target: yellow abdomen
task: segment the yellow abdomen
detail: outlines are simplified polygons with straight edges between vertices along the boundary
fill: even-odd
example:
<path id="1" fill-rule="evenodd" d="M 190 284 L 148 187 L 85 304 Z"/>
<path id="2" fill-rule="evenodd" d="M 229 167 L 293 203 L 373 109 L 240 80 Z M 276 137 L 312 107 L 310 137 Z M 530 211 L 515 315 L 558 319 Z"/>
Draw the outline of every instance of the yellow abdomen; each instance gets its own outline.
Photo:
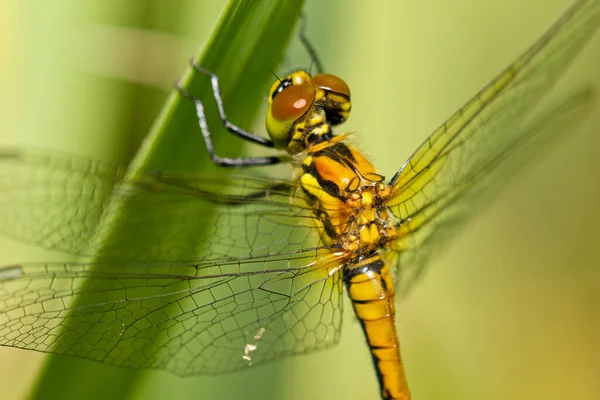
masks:
<path id="1" fill-rule="evenodd" d="M 399 341 L 396 333 L 395 318 L 395 294 L 393 282 L 388 265 L 381 258 L 380 254 L 376 253 L 369 257 L 346 266 L 344 272 L 344 280 L 356 314 L 360 321 L 372 354 L 372 358 L 378 374 L 383 399 L 410 400 L 410 394 L 403 364 L 400 356 Z"/>

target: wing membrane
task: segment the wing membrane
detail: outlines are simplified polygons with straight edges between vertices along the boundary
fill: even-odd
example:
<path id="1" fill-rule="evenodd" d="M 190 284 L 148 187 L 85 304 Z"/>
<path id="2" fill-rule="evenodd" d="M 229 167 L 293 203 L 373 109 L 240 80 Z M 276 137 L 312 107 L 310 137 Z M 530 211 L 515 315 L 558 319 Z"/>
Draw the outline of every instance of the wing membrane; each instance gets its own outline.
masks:
<path id="1" fill-rule="evenodd" d="M 493 180 L 499 182 L 510 175 L 497 173 L 503 170 L 512 170 L 528 161 L 526 150 L 535 153 L 536 141 L 545 135 L 552 135 L 557 131 L 540 121 L 525 129 L 522 124 L 528 114 L 544 97 L 600 24 L 600 1 L 578 1 L 529 49 L 429 137 L 410 158 L 392 179 L 393 199 L 388 204 L 403 223 L 400 240 L 395 245 L 400 253 L 398 260 L 401 278 L 405 280 L 404 286 L 409 287 L 433 253 L 433 243 L 442 243 L 450 228 L 463 221 L 477 209 L 472 203 L 474 196 Z M 557 108 L 555 115 L 547 113 L 544 118 L 554 122 L 591 103 L 591 92 L 585 92 L 575 96 Z"/>
<path id="2" fill-rule="evenodd" d="M 136 262 L 169 262 L 256 256 L 318 247 L 320 243 L 312 222 L 313 214 L 307 209 L 298 193 L 298 186 L 291 181 L 243 177 L 218 178 L 202 175 L 170 175 L 166 173 L 149 174 L 125 179 L 125 170 L 111 167 L 95 161 L 61 154 L 19 149 L 0 153 L 0 219 L 3 223 L 0 229 L 6 235 L 50 249 L 85 256 L 93 256 L 98 248 L 104 247 L 103 253 L 116 260 Z M 133 210 L 121 224 L 119 235 L 108 235 L 106 231 L 118 213 L 118 200 L 125 200 Z M 107 236 L 114 242 L 106 243 Z M 196 248 L 190 253 L 188 248 Z"/>
<path id="3" fill-rule="evenodd" d="M 217 178 L 213 176 L 158 173 L 127 177 L 126 171 L 86 159 L 61 154 L 20 149 L 0 152 L 0 219 L 6 222 L 0 230 L 18 239 L 81 256 L 95 257 L 97 248 L 102 248 L 103 258 L 95 263 L 25 264 L 0 268 L 0 345 L 81 357 L 123 367 L 166 369 L 179 375 L 219 374 L 262 363 L 284 356 L 325 348 L 338 342 L 341 319 L 341 280 L 339 271 L 345 261 L 319 244 L 311 210 L 306 208 L 293 182 L 252 177 Z M 134 209 L 119 221 L 120 202 Z M 107 233 L 114 223 L 120 227 L 118 236 Z"/>
<path id="4" fill-rule="evenodd" d="M 23 264 L 0 268 L 0 345 L 81 357 L 123 367 L 166 369 L 179 375 L 219 374 L 266 362 L 284 356 L 322 349 L 338 342 L 341 322 L 341 259 L 329 252 L 307 251 L 292 255 L 265 257 L 240 261 L 230 260 L 196 264 L 91 264 L 79 263 L 57 264 Z"/>

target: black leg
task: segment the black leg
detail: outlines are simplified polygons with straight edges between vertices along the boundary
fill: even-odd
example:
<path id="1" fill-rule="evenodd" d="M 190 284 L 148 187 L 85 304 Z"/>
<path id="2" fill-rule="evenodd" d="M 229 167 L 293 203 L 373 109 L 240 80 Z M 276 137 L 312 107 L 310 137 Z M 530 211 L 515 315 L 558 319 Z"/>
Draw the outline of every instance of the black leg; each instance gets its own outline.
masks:
<path id="1" fill-rule="evenodd" d="M 195 106 L 198 120 L 205 144 L 213 162 L 217 165 L 227 167 L 243 167 L 267 165 L 277 164 L 284 160 L 280 157 L 235 158 L 220 157 L 216 154 L 206 118 L 202 101 L 194 97 L 185 89 L 180 86 L 178 82 L 174 82 L 174 87 L 184 96 L 192 100 Z M 245 131 L 232 124 L 227 120 L 219 90 L 218 83 L 218 78 L 214 74 L 199 67 L 196 63 L 190 62 L 197 70 L 210 76 L 214 95 L 219 111 L 220 116 L 228 131 L 254 143 L 260 144 L 267 147 L 273 147 L 273 143 L 269 140 Z"/>
<path id="2" fill-rule="evenodd" d="M 323 73 L 324 71 L 323 65 L 314 47 L 307 37 L 306 32 L 307 23 L 306 22 L 307 18 L 303 13 L 300 18 L 300 22 L 299 37 L 300 40 L 304 46 L 311 60 L 311 64 L 314 64 L 316 68 L 318 73 Z"/>
<path id="3" fill-rule="evenodd" d="M 228 131 L 248 141 L 272 148 L 274 147 L 273 141 L 246 131 L 228 121 L 224 108 L 219 86 L 219 81 L 217 75 L 201 67 L 192 60 L 190 60 L 190 65 L 199 72 L 210 77 L 213 94 L 214 99 L 215 99 L 220 117 L 224 125 Z"/>

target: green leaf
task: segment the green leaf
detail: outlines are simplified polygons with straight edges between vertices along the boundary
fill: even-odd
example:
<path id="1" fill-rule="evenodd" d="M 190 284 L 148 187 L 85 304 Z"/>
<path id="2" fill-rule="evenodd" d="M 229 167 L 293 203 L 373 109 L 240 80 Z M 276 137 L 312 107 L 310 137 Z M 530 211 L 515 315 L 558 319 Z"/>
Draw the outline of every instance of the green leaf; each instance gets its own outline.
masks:
<path id="1" fill-rule="evenodd" d="M 205 49 L 193 59 L 200 65 L 219 75 L 221 88 L 229 118 L 242 127 L 249 128 L 265 95 L 264 90 L 271 75 L 269 69 L 275 69 L 282 57 L 304 2 L 295 0 L 230 1 Z M 128 174 L 134 175 L 150 171 L 161 170 L 192 172 L 212 168 L 198 126 L 193 105 L 173 91 L 129 168 Z M 70 358 L 52 356 L 40 375 L 37 387 L 30 397 L 34 399 L 75 399 L 88 398 L 92 392 L 95 398 L 120 399 L 135 395 L 135 386 L 144 375 L 144 371 L 108 367 L 98 363 L 78 361 Z M 157 238 L 160 233 L 142 230 L 134 221 L 144 212 L 163 212 L 165 230 L 181 228 L 169 224 L 169 210 L 145 209 L 134 208 L 128 200 L 121 200 L 112 205 L 111 219 L 104 220 L 98 233 L 100 246 L 95 261 L 114 259 L 122 248 L 123 237 L 136 237 L 135 241 L 128 243 L 127 254 L 139 254 L 139 261 L 149 260 L 160 261 L 160 257 L 171 257 L 173 253 L 162 253 Z M 181 85 L 205 102 L 218 154 L 229 155 L 237 153 L 244 142 L 224 130 L 216 113 L 209 80 L 188 66 L 181 80 Z M 191 223 L 178 234 L 189 238 L 178 247 L 176 257 L 192 257 L 197 244 L 194 240 L 203 226 L 201 216 L 190 215 Z"/>

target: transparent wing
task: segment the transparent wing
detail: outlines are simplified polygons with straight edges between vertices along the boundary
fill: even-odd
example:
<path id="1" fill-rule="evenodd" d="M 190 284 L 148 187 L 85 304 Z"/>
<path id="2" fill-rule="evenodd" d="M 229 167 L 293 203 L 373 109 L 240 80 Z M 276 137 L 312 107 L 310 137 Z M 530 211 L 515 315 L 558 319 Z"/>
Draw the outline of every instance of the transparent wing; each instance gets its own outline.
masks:
<path id="1" fill-rule="evenodd" d="M 134 262 L 162 262 L 195 261 L 242 257 L 291 252 L 321 246 L 312 221 L 315 215 L 305 206 L 295 182 L 245 177 L 220 178 L 206 175 L 170 175 L 163 173 L 151 174 L 125 179 L 125 170 L 111 167 L 93 160 L 44 151 L 17 149 L 0 151 L 0 231 L 5 235 L 49 249 L 78 255 L 91 256 L 100 248 L 110 259 Z M 129 203 L 130 210 L 117 235 L 110 235 L 108 231 L 119 217 L 119 200 Z"/>
<path id="2" fill-rule="evenodd" d="M 528 161 L 526 149 L 535 152 L 536 140 L 545 141 L 539 137 L 557 131 L 540 120 L 526 129 L 521 125 L 528 114 L 549 91 L 557 80 L 600 24 L 600 1 L 578 1 L 528 50 L 430 136 L 416 151 L 392 179 L 393 191 L 389 206 L 402 222 L 401 237 L 394 246 L 399 253 L 391 255 L 398 264 L 400 281 L 405 290 L 420 276 L 423 267 L 448 235 L 448 228 L 454 227 L 476 211 L 473 199 L 492 180 L 495 185 L 508 176 L 497 173 L 511 170 Z M 545 117 L 549 123 L 552 118 L 565 116 L 591 102 L 591 93 L 580 94 L 559 107 L 556 116 L 549 112 Z"/>
<path id="3" fill-rule="evenodd" d="M 156 173 L 127 177 L 124 170 L 86 159 L 44 151 L 18 149 L 0 152 L 0 207 L 1 231 L 7 235 L 50 249 L 96 258 L 94 263 L 28 264 L 0 268 L 0 345 L 82 357 L 119 366 L 167 369 L 179 375 L 224 373 L 281 357 L 328 347 L 339 339 L 341 280 L 338 271 L 345 260 L 320 244 L 311 209 L 307 209 L 295 182 L 249 177 L 218 178 L 206 175 L 175 175 Z M 120 202 L 130 207 L 124 219 Z M 120 228 L 117 235 L 110 234 L 115 224 Z"/>
<path id="4" fill-rule="evenodd" d="M 332 253 L 312 250 L 284 256 L 259 257 L 242 261 L 230 259 L 207 263 L 185 264 L 92 264 L 78 263 L 56 264 L 23 264 L 0 268 L 0 345 L 80 357 L 123 367 L 166 369 L 179 375 L 220 374 L 293 354 L 304 353 L 333 345 L 339 340 L 341 319 L 341 260 Z"/>

